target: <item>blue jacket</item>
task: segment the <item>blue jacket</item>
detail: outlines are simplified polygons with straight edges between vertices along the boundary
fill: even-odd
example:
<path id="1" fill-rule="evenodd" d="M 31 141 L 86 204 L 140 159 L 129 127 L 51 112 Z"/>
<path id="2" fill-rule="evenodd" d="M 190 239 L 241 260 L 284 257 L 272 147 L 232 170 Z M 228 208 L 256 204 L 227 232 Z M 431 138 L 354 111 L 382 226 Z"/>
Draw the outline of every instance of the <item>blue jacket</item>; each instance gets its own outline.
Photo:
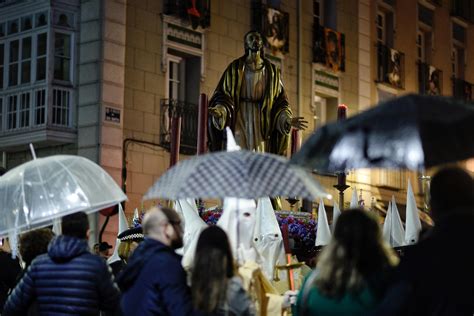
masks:
<path id="1" fill-rule="evenodd" d="M 113 281 L 111 273 L 105 261 L 101 258 L 89 252 L 87 241 L 82 239 L 61 235 L 51 241 L 48 248 L 48 253 L 40 256 L 35 259 L 8 299 L 5 305 L 3 316 L 14 315 L 26 315 L 29 306 L 36 301 L 38 307 L 39 315 L 57 316 L 62 315 L 98 315 L 100 311 L 116 311 L 120 297 L 120 293 Z"/>
<path id="2" fill-rule="evenodd" d="M 177 255 L 174 250 L 158 241 L 147 238 L 135 249 L 126 267 L 118 277 L 117 282 L 123 293 L 121 302 L 121 306 L 123 314 L 129 316 L 168 315 L 179 316 L 184 315 L 188 316 L 193 314 L 192 302 L 189 288 L 186 283 L 186 274 L 181 265 L 181 256 Z"/>

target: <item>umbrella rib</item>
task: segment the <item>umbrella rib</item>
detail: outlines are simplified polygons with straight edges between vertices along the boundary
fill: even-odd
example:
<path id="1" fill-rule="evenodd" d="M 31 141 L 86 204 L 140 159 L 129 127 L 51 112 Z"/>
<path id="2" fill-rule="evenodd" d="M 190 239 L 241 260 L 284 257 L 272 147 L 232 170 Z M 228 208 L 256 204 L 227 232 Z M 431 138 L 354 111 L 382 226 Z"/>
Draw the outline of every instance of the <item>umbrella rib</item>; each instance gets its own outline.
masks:
<path id="1" fill-rule="evenodd" d="M 57 161 L 65 170 L 70 176 L 74 183 L 77 188 L 81 188 L 80 187 L 72 173 L 66 167 L 61 161 Z M 83 196 L 85 198 L 87 198 L 87 202 L 90 208 L 91 204 L 89 200 L 84 193 Z"/>
<path id="2" fill-rule="evenodd" d="M 24 174 L 23 172 L 22 181 L 21 190 L 23 205 L 24 208 L 26 204 L 25 192 L 24 185 Z M 29 216 L 26 216 L 26 213 L 25 216 L 25 221 L 28 226 L 29 224 Z M 17 224 L 18 223 L 15 223 L 15 227 Z M 28 208 L 28 212 L 30 211 Z M 19 209 L 18 212 L 20 211 Z"/>
<path id="3" fill-rule="evenodd" d="M 43 191 L 45 199 L 45 202 L 46 200 L 49 207 L 50 210 L 51 208 L 51 204 L 48 198 L 47 192 L 46 191 L 43 185 L 43 178 L 39 169 L 37 165 L 36 168 L 36 170 L 40 179 L 41 187 Z M 22 190 L 24 190 L 23 187 Z"/>

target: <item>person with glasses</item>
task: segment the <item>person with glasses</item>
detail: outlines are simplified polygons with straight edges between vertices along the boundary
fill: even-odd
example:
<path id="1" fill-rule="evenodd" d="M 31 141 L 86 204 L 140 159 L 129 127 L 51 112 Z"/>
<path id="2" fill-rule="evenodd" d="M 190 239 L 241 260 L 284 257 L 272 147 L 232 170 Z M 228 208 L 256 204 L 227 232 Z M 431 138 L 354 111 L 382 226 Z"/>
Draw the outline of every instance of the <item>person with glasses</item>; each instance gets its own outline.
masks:
<path id="1" fill-rule="evenodd" d="M 144 240 L 135 250 L 130 258 L 126 267 L 118 276 L 117 282 L 122 292 L 121 307 L 124 315 L 194 315 L 190 290 L 186 283 L 186 274 L 181 265 L 181 257 L 174 251 L 183 246 L 183 230 L 180 217 L 174 210 L 164 207 L 159 208 L 154 207 L 146 213 L 142 225 L 144 236 Z"/>

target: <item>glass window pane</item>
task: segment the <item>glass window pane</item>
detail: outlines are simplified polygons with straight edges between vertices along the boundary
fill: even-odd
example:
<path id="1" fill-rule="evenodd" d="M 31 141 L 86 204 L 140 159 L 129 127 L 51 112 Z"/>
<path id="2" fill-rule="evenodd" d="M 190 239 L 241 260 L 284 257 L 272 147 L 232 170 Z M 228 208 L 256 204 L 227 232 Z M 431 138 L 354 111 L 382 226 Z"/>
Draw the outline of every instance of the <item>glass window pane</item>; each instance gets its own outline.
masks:
<path id="1" fill-rule="evenodd" d="M 36 106 L 35 115 L 35 123 L 36 125 L 40 125 L 45 123 L 45 90 L 43 89 L 41 90 L 36 91 L 36 101 L 35 108 Z"/>
<path id="2" fill-rule="evenodd" d="M 18 63 L 14 63 L 16 64 L 11 64 L 9 67 L 9 86 L 14 86 L 18 84 Z"/>
<path id="3" fill-rule="evenodd" d="M 3 100 L 4 99 L 0 98 L 0 131 L 3 130 Z"/>
<path id="4" fill-rule="evenodd" d="M 45 33 L 41 33 L 43 34 L 39 34 L 37 40 L 37 55 L 39 56 L 44 55 L 46 54 L 47 40 L 47 34 Z"/>
<path id="5" fill-rule="evenodd" d="M 55 55 L 65 56 L 66 57 L 70 57 L 70 35 L 67 34 L 57 33 L 55 35 Z"/>
<path id="6" fill-rule="evenodd" d="M 57 25 L 60 26 L 67 27 L 71 27 L 70 19 L 68 15 L 64 13 L 61 13 L 57 19 Z"/>
<path id="7" fill-rule="evenodd" d="M 0 38 L 5 36 L 5 23 L 0 23 Z"/>
<path id="8" fill-rule="evenodd" d="M 11 20 L 13 21 L 8 21 L 8 34 L 14 34 L 18 32 L 18 20 Z"/>
<path id="9" fill-rule="evenodd" d="M 32 16 L 21 17 L 21 31 L 23 31 L 30 30 L 32 27 Z"/>
<path id="10" fill-rule="evenodd" d="M 4 67 L 2 66 L 0 66 L 0 89 L 4 88 L 3 87 L 3 83 Z"/>
<path id="11" fill-rule="evenodd" d="M 18 97 L 15 95 L 9 97 L 8 112 L 8 129 L 15 129 L 17 126 L 17 101 Z"/>
<path id="12" fill-rule="evenodd" d="M 31 78 L 31 63 L 30 61 L 26 61 L 21 63 L 21 82 L 22 84 L 29 83 Z"/>
<path id="13" fill-rule="evenodd" d="M 4 64 L 4 44 L 0 44 L 0 66 L 3 66 Z"/>
<path id="14" fill-rule="evenodd" d="M 19 41 L 17 40 L 15 40 L 10 42 L 10 62 L 14 62 L 18 61 L 19 49 Z"/>
<path id="15" fill-rule="evenodd" d="M 31 37 L 27 37 L 22 39 L 22 60 L 31 58 Z"/>
<path id="16" fill-rule="evenodd" d="M 37 74 L 36 79 L 37 81 L 46 79 L 46 57 L 41 57 L 43 58 L 38 58 L 37 63 L 37 67 L 36 72 Z"/>
<path id="17" fill-rule="evenodd" d="M 36 27 L 40 27 L 46 25 L 47 25 L 48 21 L 47 13 L 45 12 L 40 13 L 36 14 L 35 19 L 36 23 Z"/>
<path id="18" fill-rule="evenodd" d="M 70 67 L 70 59 L 65 58 L 55 57 L 54 64 L 54 79 L 69 81 L 70 79 L 70 71 L 69 73 Z"/>

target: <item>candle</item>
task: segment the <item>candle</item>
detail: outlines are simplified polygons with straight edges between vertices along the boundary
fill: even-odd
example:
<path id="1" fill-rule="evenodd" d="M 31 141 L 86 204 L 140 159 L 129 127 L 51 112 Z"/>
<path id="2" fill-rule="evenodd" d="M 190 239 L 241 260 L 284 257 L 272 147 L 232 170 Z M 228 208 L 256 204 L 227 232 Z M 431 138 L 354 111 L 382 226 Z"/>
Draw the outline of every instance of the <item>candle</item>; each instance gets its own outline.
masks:
<path id="1" fill-rule="evenodd" d="M 346 119 L 347 110 L 347 106 L 345 104 L 341 104 L 338 106 L 337 115 L 337 119 L 338 121 Z"/>

